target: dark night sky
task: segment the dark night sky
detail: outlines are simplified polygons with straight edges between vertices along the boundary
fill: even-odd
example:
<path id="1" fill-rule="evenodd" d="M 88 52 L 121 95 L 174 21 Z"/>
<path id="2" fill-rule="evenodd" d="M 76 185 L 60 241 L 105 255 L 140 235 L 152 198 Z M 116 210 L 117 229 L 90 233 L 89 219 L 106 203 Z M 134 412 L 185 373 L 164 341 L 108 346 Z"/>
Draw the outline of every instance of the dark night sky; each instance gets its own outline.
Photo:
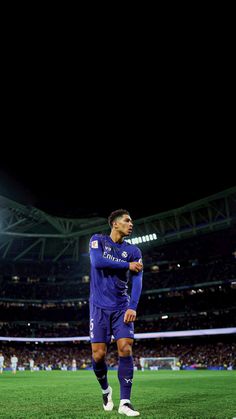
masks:
<path id="1" fill-rule="evenodd" d="M 26 73 L 22 67 L 22 78 L 12 77 L 8 87 L 4 107 L 0 159 L 0 194 L 25 204 L 33 205 L 53 215 L 68 217 L 83 217 L 95 215 L 107 217 L 112 210 L 123 207 L 129 211 L 134 219 L 179 207 L 236 185 L 234 140 L 235 136 L 235 119 L 232 104 L 234 73 L 233 59 L 223 42 L 206 43 L 205 36 L 200 49 L 198 33 L 195 48 L 192 44 L 186 51 L 186 45 L 173 37 L 167 47 L 161 42 L 159 46 L 163 48 L 163 55 L 158 53 L 158 66 L 151 46 L 146 58 L 138 60 L 132 58 L 129 49 L 130 62 L 123 57 L 119 61 L 114 51 L 114 65 L 110 64 L 111 57 L 104 53 L 109 64 L 106 69 L 105 61 L 95 67 L 85 60 L 81 60 L 82 75 L 78 76 L 78 68 L 70 61 L 61 70 L 61 43 L 60 48 L 60 64 L 52 57 L 51 68 L 45 56 L 42 65 L 46 63 L 47 71 L 39 69 L 37 52 L 35 68 Z M 141 44 L 137 43 L 138 58 Z"/>
<path id="2" fill-rule="evenodd" d="M 83 154 L 71 151 L 71 147 L 54 155 L 47 155 L 42 151 L 35 157 L 33 153 L 27 157 L 23 152 L 14 163 L 9 157 L 2 160 L 0 167 L 0 194 L 24 204 L 32 205 L 53 215 L 78 218 L 96 215 L 106 218 L 113 209 L 124 208 L 130 211 L 131 216 L 135 219 L 179 207 L 236 185 L 235 180 L 233 165 L 226 161 L 227 156 L 219 152 L 212 158 L 201 151 L 188 153 L 176 153 L 171 146 L 165 148 L 160 156 L 160 149 L 153 153 L 153 148 L 146 144 L 146 148 L 133 152 L 132 148 L 128 149 L 119 146 L 117 151 L 111 152 L 108 157 L 103 149 L 101 154 L 93 153 L 93 158 L 88 148 L 83 150 Z M 81 164 L 82 160 L 86 164 L 84 169 Z"/>

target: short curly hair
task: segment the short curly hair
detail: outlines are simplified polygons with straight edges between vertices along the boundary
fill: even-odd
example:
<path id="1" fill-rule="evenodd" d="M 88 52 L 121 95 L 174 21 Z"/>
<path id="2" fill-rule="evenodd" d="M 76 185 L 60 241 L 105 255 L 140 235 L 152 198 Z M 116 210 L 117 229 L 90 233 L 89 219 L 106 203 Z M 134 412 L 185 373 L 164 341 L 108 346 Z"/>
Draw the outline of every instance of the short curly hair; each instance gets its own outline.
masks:
<path id="1" fill-rule="evenodd" d="M 109 215 L 108 219 L 108 223 L 111 229 L 113 225 L 113 223 L 117 218 L 121 217 L 126 214 L 130 216 L 130 214 L 127 210 L 123 209 L 119 209 L 114 211 Z"/>

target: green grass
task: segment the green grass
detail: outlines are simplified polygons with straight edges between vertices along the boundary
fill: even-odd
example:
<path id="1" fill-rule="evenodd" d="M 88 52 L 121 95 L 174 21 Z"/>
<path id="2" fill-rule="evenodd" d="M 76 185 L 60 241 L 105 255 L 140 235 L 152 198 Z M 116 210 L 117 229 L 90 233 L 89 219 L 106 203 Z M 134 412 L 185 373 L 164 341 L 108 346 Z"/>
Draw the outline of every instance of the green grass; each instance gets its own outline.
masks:
<path id="1" fill-rule="evenodd" d="M 101 419 L 105 418 L 112 419 L 125 417 L 117 413 L 119 398 L 119 387 L 116 371 L 109 371 L 109 381 L 113 389 L 115 407 L 112 412 L 105 412 L 102 407 L 101 391 L 92 371 L 82 371 L 72 372 L 54 371 L 50 372 L 42 371 L 33 373 L 27 372 L 18 372 L 15 376 L 10 372 L 4 372 L 0 377 L 0 418 L 42 419 L 46 418 L 83 419 Z M 136 371 L 134 381 L 132 395 L 132 402 L 136 409 L 140 411 L 142 418 L 171 419 L 183 418 L 188 419 L 194 418 L 205 419 L 231 419 L 236 416 L 236 371 Z"/>

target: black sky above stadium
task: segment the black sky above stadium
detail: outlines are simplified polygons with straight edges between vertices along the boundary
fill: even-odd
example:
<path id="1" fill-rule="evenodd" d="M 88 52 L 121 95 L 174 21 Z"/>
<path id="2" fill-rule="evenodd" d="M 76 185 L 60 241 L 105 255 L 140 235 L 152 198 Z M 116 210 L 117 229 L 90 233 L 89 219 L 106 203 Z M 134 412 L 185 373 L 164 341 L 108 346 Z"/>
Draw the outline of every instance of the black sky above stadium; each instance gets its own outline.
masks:
<path id="1" fill-rule="evenodd" d="M 50 50 L 46 56 L 44 50 L 39 61 L 37 49 L 26 50 L 24 65 L 18 67 L 16 72 L 7 85 L 5 101 L 3 100 L 2 134 L 0 154 L 0 193 L 19 202 L 39 208 L 51 214 L 65 217 L 108 216 L 111 211 L 122 207 L 130 211 L 133 219 L 173 209 L 221 191 L 235 185 L 235 118 L 232 98 L 234 94 L 234 68 L 230 42 L 222 42 L 222 35 L 212 43 L 212 36 L 206 37 L 197 32 L 195 41 L 190 37 L 184 36 L 184 42 L 175 34 L 168 43 L 165 32 L 166 44 L 163 40 L 153 47 L 150 42 L 127 44 L 127 52 L 118 59 L 115 49 L 104 50 L 102 59 L 100 43 L 95 48 L 99 58 L 95 66 L 94 55 L 85 47 L 85 60 L 81 56 L 79 70 L 74 61 L 75 54 L 68 55 L 69 42 L 63 45 L 58 42 L 58 61 Z M 35 63 L 32 67 L 32 54 L 35 54 Z M 19 50 L 20 58 L 23 53 L 21 44 Z M 30 59 L 30 66 L 25 65 Z M 86 55 L 89 51 L 90 60 Z"/>
<path id="2" fill-rule="evenodd" d="M 0 195 L 8 197 L 26 205 L 32 205 L 52 215 L 73 218 L 96 216 L 107 218 L 111 211 L 120 208 L 128 209 L 134 219 L 173 209 L 190 203 L 226 189 L 235 186 L 234 168 L 231 162 L 232 154 L 227 161 L 224 153 L 220 150 L 216 153 L 214 158 L 200 146 L 195 150 L 186 150 L 184 146 L 179 154 L 171 145 L 155 151 L 151 145 L 133 148 L 126 142 L 116 145 L 106 155 L 104 147 L 100 154 L 95 150 L 91 153 L 90 145 L 78 153 L 78 150 L 64 149 L 59 153 L 48 155 L 42 150 L 36 154 L 32 153 L 28 156 L 22 152 L 18 159 L 5 158 L 1 159 L 0 170 Z"/>

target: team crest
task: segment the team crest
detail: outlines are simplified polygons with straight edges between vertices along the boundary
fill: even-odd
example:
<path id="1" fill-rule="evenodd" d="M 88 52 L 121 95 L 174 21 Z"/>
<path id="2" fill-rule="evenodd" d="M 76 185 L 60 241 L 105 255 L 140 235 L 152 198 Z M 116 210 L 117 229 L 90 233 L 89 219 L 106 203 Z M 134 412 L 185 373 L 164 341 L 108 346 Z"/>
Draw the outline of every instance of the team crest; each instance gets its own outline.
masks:
<path id="1" fill-rule="evenodd" d="M 123 251 L 122 253 L 122 257 L 126 258 L 128 255 L 126 251 Z"/>
<path id="2" fill-rule="evenodd" d="M 94 240 L 93 242 L 92 240 L 91 247 L 94 248 L 98 248 L 98 240 Z"/>

